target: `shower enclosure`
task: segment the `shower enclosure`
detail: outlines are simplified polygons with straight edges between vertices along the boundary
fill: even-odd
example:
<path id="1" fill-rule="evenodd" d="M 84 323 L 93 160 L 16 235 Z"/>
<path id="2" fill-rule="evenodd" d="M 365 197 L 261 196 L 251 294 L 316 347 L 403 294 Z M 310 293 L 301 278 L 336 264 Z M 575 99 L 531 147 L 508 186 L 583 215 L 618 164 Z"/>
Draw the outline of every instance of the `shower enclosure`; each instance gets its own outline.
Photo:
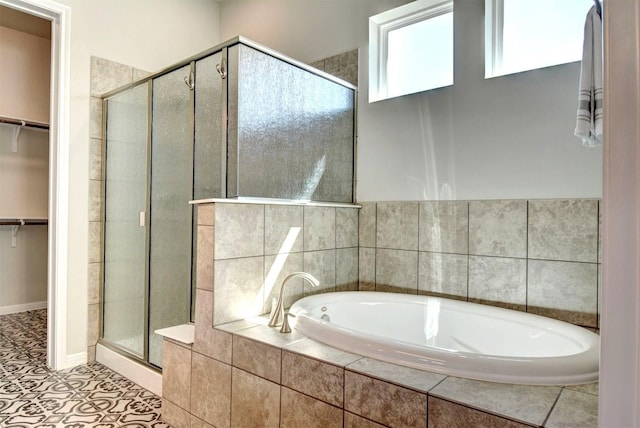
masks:
<path id="1" fill-rule="evenodd" d="M 236 38 L 146 78 L 107 94 L 103 97 L 105 117 L 104 258 L 101 343 L 139 360 L 160 368 L 162 360 L 162 339 L 152 332 L 160 328 L 187 323 L 193 318 L 195 293 L 194 212 L 188 202 L 195 199 L 218 198 L 269 198 L 349 203 L 354 201 L 355 129 L 355 87 L 340 80 L 243 38 Z"/>

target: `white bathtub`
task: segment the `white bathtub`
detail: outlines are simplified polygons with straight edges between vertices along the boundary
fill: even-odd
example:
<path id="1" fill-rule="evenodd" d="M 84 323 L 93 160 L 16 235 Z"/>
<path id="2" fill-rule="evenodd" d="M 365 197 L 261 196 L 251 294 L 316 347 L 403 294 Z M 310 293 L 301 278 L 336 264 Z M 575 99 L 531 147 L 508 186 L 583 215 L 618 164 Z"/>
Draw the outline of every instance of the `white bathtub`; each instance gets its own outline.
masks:
<path id="1" fill-rule="evenodd" d="M 310 338 L 350 352 L 405 366 L 474 379 L 508 383 L 546 385 L 568 385 L 598 381 L 599 337 L 590 331 L 565 322 L 517 311 L 441 298 L 378 292 L 336 292 L 309 296 L 298 301 L 290 308 L 290 321 L 292 326 Z"/>

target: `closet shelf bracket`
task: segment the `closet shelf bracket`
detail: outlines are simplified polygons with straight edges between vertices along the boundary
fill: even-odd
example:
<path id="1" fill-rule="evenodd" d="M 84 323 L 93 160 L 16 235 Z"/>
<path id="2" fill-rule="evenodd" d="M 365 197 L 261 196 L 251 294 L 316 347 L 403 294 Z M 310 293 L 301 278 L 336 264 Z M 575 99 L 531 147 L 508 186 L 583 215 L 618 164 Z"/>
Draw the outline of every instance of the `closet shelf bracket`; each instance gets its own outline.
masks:
<path id="1" fill-rule="evenodd" d="M 12 234 L 11 247 L 14 248 L 17 246 L 17 235 L 19 231 L 21 226 L 24 226 L 25 223 L 24 220 L 20 220 L 20 224 L 12 226 Z"/>
<path id="2" fill-rule="evenodd" d="M 20 133 L 22 129 L 27 124 L 23 121 L 22 120 L 21 124 L 16 124 L 14 129 L 12 143 L 12 150 L 14 153 L 18 152 L 18 140 L 19 142 Z"/>

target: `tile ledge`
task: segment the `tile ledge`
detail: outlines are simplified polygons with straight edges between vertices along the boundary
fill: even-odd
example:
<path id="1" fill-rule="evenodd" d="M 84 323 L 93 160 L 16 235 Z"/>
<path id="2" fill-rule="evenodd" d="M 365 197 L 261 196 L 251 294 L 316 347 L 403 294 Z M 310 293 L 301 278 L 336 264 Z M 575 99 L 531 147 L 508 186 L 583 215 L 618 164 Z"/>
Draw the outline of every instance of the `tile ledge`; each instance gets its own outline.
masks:
<path id="1" fill-rule="evenodd" d="M 184 325 L 179 325 L 156 330 L 154 332 L 159 335 L 165 338 L 171 339 L 191 346 L 194 342 L 194 338 L 195 326 L 192 324 L 182 324 Z"/>
<path id="2" fill-rule="evenodd" d="M 357 204 L 343 203 L 318 202 L 312 201 L 293 200 L 279 199 L 257 198 L 239 198 L 235 199 L 215 198 L 209 198 L 207 199 L 202 199 L 189 201 L 189 205 L 196 205 L 212 203 L 252 204 L 269 205 L 305 206 L 318 207 L 352 208 L 358 209 L 362 206 Z"/>

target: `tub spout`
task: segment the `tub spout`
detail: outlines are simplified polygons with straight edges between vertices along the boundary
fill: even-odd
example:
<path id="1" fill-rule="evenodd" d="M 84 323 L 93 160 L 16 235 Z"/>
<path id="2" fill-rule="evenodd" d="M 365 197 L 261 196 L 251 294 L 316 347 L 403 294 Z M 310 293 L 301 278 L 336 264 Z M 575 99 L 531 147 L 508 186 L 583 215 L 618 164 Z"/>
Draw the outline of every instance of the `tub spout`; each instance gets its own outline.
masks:
<path id="1" fill-rule="evenodd" d="M 282 333 L 290 333 L 291 329 L 288 322 L 288 317 L 284 310 L 284 304 L 283 300 L 285 287 L 288 281 L 297 278 L 301 278 L 307 281 L 314 287 L 319 286 L 319 281 L 312 275 L 305 272 L 294 272 L 285 277 L 282 283 L 278 300 L 275 308 L 272 312 L 268 326 L 273 327 L 277 326 L 282 318 L 282 325 L 280 331 Z"/>

